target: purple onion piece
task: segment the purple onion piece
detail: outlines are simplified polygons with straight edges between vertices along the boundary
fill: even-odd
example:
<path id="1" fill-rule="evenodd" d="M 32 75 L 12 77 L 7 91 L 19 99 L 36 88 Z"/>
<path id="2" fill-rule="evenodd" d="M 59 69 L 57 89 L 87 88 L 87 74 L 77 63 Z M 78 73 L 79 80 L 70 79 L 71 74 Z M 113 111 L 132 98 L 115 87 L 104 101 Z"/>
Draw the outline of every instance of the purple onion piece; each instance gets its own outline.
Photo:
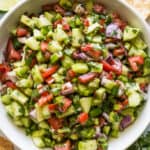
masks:
<path id="1" fill-rule="evenodd" d="M 71 82 L 68 82 L 66 83 L 62 86 L 61 94 L 63 95 L 66 95 L 74 93 L 73 84 L 72 86 Z"/>
<path id="2" fill-rule="evenodd" d="M 111 49 L 109 50 L 114 49 L 119 45 L 113 43 L 109 43 L 105 45 L 107 49 Z"/>
<path id="3" fill-rule="evenodd" d="M 113 24 L 109 24 L 106 28 L 106 33 L 105 33 L 107 37 L 112 38 L 118 39 L 122 39 L 123 34 L 121 30 L 117 24 L 111 23 Z"/>
<path id="4" fill-rule="evenodd" d="M 32 120 L 36 120 L 37 118 L 37 116 L 36 109 L 34 109 L 30 111 L 29 115 Z"/>
<path id="5" fill-rule="evenodd" d="M 120 130 L 124 130 L 126 128 L 132 123 L 132 119 L 130 115 L 125 116 L 121 121 L 120 124 Z"/>

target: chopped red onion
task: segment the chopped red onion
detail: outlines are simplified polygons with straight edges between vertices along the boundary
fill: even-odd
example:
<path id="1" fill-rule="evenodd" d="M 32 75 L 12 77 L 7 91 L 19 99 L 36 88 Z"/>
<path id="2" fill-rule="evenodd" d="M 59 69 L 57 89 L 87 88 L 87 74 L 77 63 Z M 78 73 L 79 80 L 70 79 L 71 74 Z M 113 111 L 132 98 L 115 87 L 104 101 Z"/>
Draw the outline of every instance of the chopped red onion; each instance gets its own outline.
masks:
<path id="1" fill-rule="evenodd" d="M 128 115 L 126 116 L 121 120 L 120 125 L 120 130 L 124 130 L 126 128 L 132 123 L 132 119 L 131 116 Z"/>
<path id="2" fill-rule="evenodd" d="M 72 94 L 74 91 L 73 86 L 71 82 L 69 82 L 65 83 L 62 87 L 61 94 L 64 95 Z"/>
<path id="3" fill-rule="evenodd" d="M 117 39 L 121 39 L 123 34 L 122 33 L 122 32 L 118 25 L 114 23 L 112 23 L 108 25 L 106 29 L 106 36 L 108 37 Z"/>

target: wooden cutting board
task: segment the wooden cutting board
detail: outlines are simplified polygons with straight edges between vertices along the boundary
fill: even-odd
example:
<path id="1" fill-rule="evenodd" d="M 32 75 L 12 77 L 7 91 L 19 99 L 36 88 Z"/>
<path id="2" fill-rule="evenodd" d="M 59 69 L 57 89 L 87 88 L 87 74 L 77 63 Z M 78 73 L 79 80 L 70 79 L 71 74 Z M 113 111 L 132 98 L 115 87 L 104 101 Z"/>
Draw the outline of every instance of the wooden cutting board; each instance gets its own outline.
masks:
<path id="1" fill-rule="evenodd" d="M 6 139 L 2 137 L 0 137 L 0 150 L 14 150 L 14 147 L 12 143 Z"/>

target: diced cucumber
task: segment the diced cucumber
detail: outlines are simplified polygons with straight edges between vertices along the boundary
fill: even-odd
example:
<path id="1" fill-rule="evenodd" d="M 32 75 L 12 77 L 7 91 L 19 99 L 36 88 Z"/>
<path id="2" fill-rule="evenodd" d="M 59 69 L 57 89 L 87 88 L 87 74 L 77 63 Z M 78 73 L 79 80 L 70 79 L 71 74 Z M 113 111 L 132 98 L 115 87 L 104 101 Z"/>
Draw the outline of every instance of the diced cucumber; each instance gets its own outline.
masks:
<path id="1" fill-rule="evenodd" d="M 35 107 L 36 108 L 35 112 L 36 110 L 36 117 L 35 121 L 40 122 L 44 120 L 44 118 L 42 112 L 42 107 L 40 107 L 37 103 Z"/>
<path id="2" fill-rule="evenodd" d="M 89 62 L 88 64 L 91 68 L 91 72 L 96 72 L 101 73 L 103 70 L 103 65 L 99 63 L 93 62 Z"/>
<path id="3" fill-rule="evenodd" d="M 32 17 L 33 22 L 34 21 L 37 28 L 41 28 L 46 26 L 50 26 L 51 24 L 51 23 L 44 15 L 40 15 L 40 17 Z"/>
<path id="4" fill-rule="evenodd" d="M 78 88 L 77 86 L 78 90 L 78 93 L 82 96 L 88 96 L 92 94 L 93 93 L 93 89 L 91 89 L 87 86 L 82 84 L 78 84 Z"/>
<path id="5" fill-rule="evenodd" d="M 102 88 L 100 88 L 95 91 L 95 95 L 98 100 L 99 100 L 99 104 L 104 100 L 106 93 L 106 89 L 101 87 Z"/>
<path id="6" fill-rule="evenodd" d="M 147 46 L 145 42 L 138 36 L 138 37 L 132 40 L 131 43 L 139 50 L 143 50 L 147 48 Z"/>
<path id="7" fill-rule="evenodd" d="M 10 104 L 12 100 L 11 101 L 11 96 L 9 95 L 3 95 L 1 98 L 2 103 L 6 105 L 9 105 Z"/>
<path id="8" fill-rule="evenodd" d="M 32 137 L 33 142 L 36 146 L 40 148 L 44 148 L 45 146 L 44 140 L 40 137 Z"/>
<path id="9" fill-rule="evenodd" d="M 74 72 L 82 74 L 88 72 L 89 69 L 87 64 L 83 63 L 77 63 L 72 65 L 72 69 Z"/>
<path id="10" fill-rule="evenodd" d="M 68 35 L 64 32 L 61 25 L 57 25 L 57 29 L 54 31 L 53 36 L 54 41 L 62 42 L 68 39 Z"/>
<path id="11" fill-rule="evenodd" d="M 103 84 L 105 88 L 110 90 L 117 85 L 115 81 L 104 78 L 102 82 L 102 84 Z"/>
<path id="12" fill-rule="evenodd" d="M 84 97 L 80 99 L 80 104 L 84 112 L 88 113 L 90 110 L 92 103 L 92 97 Z"/>
<path id="13" fill-rule="evenodd" d="M 38 130 L 36 130 L 32 132 L 32 137 L 41 137 L 45 135 L 46 134 L 46 130 L 42 129 Z"/>
<path id="14" fill-rule="evenodd" d="M 52 64 L 57 62 L 63 55 L 61 51 L 59 51 L 59 52 L 52 54 L 50 58 L 50 61 Z"/>
<path id="15" fill-rule="evenodd" d="M 93 81 L 89 82 L 88 87 L 92 89 L 95 89 L 99 88 L 100 80 L 101 79 L 95 78 Z"/>
<path id="16" fill-rule="evenodd" d="M 27 39 L 26 42 L 26 46 L 30 48 L 32 49 L 30 50 L 40 50 L 40 42 L 35 39 L 34 37 L 31 37 Z"/>
<path id="17" fill-rule="evenodd" d="M 25 15 L 22 15 L 20 21 L 20 22 L 29 27 L 32 28 L 34 27 L 34 21 L 32 19 Z"/>
<path id="18" fill-rule="evenodd" d="M 42 114 L 44 119 L 48 119 L 50 117 L 50 113 L 48 105 L 46 105 L 42 107 Z"/>
<path id="19" fill-rule="evenodd" d="M 87 28 L 86 34 L 89 34 L 93 32 L 98 30 L 100 28 L 100 24 L 96 22 L 97 23 L 95 23 L 91 25 Z"/>
<path id="20" fill-rule="evenodd" d="M 82 42 L 84 41 L 84 38 L 83 34 L 79 28 L 73 28 L 72 31 L 72 46 L 75 47 L 80 47 Z"/>
<path id="21" fill-rule="evenodd" d="M 27 66 L 21 66 L 14 69 L 14 70 L 17 76 L 20 77 L 24 77 L 27 72 L 29 71 L 29 67 Z"/>
<path id="22" fill-rule="evenodd" d="M 62 62 L 62 66 L 67 69 L 71 68 L 74 63 L 73 59 L 69 58 L 71 57 L 65 56 L 64 55 Z"/>
<path id="23" fill-rule="evenodd" d="M 139 56 L 146 57 L 147 55 L 145 51 L 143 50 L 137 49 L 135 46 L 131 46 L 131 47 L 128 54 L 130 56 L 137 56 L 138 55 Z"/>
<path id="24" fill-rule="evenodd" d="M 32 96 L 32 94 L 33 90 L 29 88 L 25 88 L 27 89 L 23 89 L 25 94 L 28 96 Z"/>
<path id="25" fill-rule="evenodd" d="M 86 141 L 79 141 L 78 146 L 78 150 L 97 150 L 97 144 L 96 140 L 88 140 Z"/>
<path id="26" fill-rule="evenodd" d="M 64 49 L 63 48 L 57 41 L 56 41 L 51 41 L 48 46 L 48 50 L 52 53 L 58 52 Z"/>
<path id="27" fill-rule="evenodd" d="M 17 101 L 23 105 L 29 100 L 28 97 L 26 97 L 23 93 L 16 89 L 12 91 L 10 97 L 11 95 L 11 98 Z"/>
<path id="28" fill-rule="evenodd" d="M 64 118 L 72 115 L 76 112 L 74 106 L 70 106 L 67 111 L 58 116 L 60 118 Z"/>
<path id="29" fill-rule="evenodd" d="M 38 84 L 43 82 L 43 78 L 41 74 L 38 66 L 36 64 L 33 69 L 32 67 L 32 72 L 31 70 L 32 77 L 35 83 Z"/>
<path id="30" fill-rule="evenodd" d="M 45 58 L 42 52 L 40 51 L 38 51 L 37 55 L 36 53 L 36 58 L 39 63 L 44 63 L 45 62 Z"/>
<path id="31" fill-rule="evenodd" d="M 54 15 L 48 12 L 44 12 L 44 14 L 45 18 L 49 20 L 51 22 L 54 16 L 52 16 Z"/>
<path id="32" fill-rule="evenodd" d="M 92 40 L 92 42 L 97 43 L 102 43 L 102 37 L 98 35 L 96 36 L 94 36 Z"/>
<path id="33" fill-rule="evenodd" d="M 33 80 L 30 78 L 26 78 L 28 79 L 22 79 L 18 81 L 17 81 L 16 85 L 19 87 L 24 88 L 32 88 L 33 84 Z"/>
<path id="34" fill-rule="evenodd" d="M 143 98 L 142 97 L 139 93 L 135 92 L 134 91 L 131 95 L 130 94 L 128 98 L 129 104 L 130 107 L 135 107 L 139 106 Z"/>
<path id="35" fill-rule="evenodd" d="M 29 127 L 30 127 L 31 122 L 29 118 L 28 117 L 24 117 L 20 119 L 24 127 L 28 128 Z"/>
<path id="36" fill-rule="evenodd" d="M 35 39 L 40 40 L 44 39 L 44 37 L 42 33 L 41 34 L 40 30 L 36 29 L 33 30 L 33 35 Z"/>
<path id="37" fill-rule="evenodd" d="M 147 76 L 145 75 L 150 75 L 150 57 L 149 57 L 145 59 L 144 66 L 144 75 Z"/>
<path id="38" fill-rule="evenodd" d="M 24 115 L 23 110 L 23 109 L 20 104 L 19 104 L 16 102 L 12 102 L 11 104 L 6 106 L 6 110 L 10 116 L 12 116 L 14 118 L 20 117 Z"/>
<path id="39" fill-rule="evenodd" d="M 137 28 L 133 28 L 129 26 L 127 26 L 124 31 L 123 34 L 123 41 L 128 41 L 132 40 L 137 37 L 140 32 L 141 31 Z"/>
<path id="40" fill-rule="evenodd" d="M 43 121 L 38 124 L 40 128 L 45 129 L 49 129 L 49 126 L 46 121 Z"/>

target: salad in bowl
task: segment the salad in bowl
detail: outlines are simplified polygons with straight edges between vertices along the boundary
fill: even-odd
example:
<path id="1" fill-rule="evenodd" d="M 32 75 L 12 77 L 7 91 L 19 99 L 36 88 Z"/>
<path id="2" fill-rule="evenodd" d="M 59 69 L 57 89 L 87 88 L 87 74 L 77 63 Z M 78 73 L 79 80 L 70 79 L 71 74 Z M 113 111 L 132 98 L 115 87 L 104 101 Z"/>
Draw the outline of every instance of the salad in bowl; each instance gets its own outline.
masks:
<path id="1" fill-rule="evenodd" d="M 108 140 L 111 138 L 117 138 L 120 132 L 124 131 L 127 127 L 134 123 L 146 99 L 147 88 L 150 81 L 150 58 L 147 52 L 147 45 L 141 35 L 141 30 L 130 25 L 115 12 L 109 12 L 104 6 L 99 3 L 90 1 L 72 3 L 71 1 L 61 0 L 57 3 L 43 5 L 41 13 L 37 14 L 30 14 L 26 13 L 21 16 L 16 28 L 11 31 L 6 50 L 4 53 L 5 60 L 0 65 L 1 99 L 9 116 L 18 127 L 23 128 L 26 134 L 32 137 L 34 144 L 40 148 L 51 148 L 55 150 L 106 150 L 108 147 Z"/>

